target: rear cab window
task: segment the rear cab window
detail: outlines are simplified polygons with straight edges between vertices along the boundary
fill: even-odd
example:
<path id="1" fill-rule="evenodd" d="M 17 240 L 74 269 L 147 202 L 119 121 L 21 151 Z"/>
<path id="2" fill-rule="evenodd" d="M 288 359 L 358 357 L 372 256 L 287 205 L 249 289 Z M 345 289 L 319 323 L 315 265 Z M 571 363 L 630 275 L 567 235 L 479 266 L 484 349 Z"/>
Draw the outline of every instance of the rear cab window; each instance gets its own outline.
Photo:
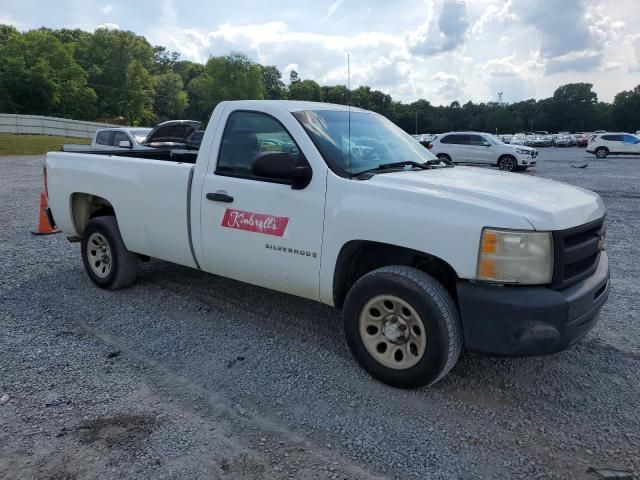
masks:
<path id="1" fill-rule="evenodd" d="M 111 145 L 110 139 L 111 141 L 112 132 L 110 131 L 102 131 L 97 134 L 96 139 L 96 143 L 102 145 Z"/>

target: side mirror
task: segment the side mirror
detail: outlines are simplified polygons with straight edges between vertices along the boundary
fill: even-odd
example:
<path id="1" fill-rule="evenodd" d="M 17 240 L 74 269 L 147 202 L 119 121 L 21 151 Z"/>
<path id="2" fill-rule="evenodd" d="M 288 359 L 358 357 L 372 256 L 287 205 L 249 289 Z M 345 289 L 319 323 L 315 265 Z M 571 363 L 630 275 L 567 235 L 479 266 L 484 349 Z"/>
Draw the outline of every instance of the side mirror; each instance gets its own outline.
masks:
<path id="1" fill-rule="evenodd" d="M 118 145 L 121 148 L 132 148 L 132 144 L 131 141 L 127 140 L 122 140 L 124 141 L 120 141 Z"/>
<path id="2" fill-rule="evenodd" d="M 261 152 L 253 159 L 251 170 L 253 175 L 278 180 L 289 183 L 294 190 L 300 190 L 306 188 L 312 180 L 312 170 L 302 155 L 303 154 L 290 154 L 279 152 Z"/>
<path id="3" fill-rule="evenodd" d="M 481 144 L 486 147 L 490 147 L 492 145 L 489 142 L 485 141 Z"/>

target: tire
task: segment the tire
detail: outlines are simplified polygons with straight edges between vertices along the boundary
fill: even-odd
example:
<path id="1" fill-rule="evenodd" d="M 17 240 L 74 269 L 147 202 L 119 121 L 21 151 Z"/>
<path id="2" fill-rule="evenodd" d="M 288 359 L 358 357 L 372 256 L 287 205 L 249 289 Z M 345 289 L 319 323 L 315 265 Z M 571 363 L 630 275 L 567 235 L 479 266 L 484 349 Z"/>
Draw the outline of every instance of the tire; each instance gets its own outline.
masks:
<path id="1" fill-rule="evenodd" d="M 498 165 L 499 170 L 505 171 L 512 172 L 516 170 L 518 166 L 517 161 L 513 156 L 509 155 L 502 155 L 498 160 L 497 167 Z"/>
<path id="2" fill-rule="evenodd" d="M 462 348 L 462 333 L 458 310 L 452 298 L 442 285 L 431 276 L 414 268 L 403 266 L 391 266 L 378 269 L 365 275 L 354 284 L 348 293 L 344 305 L 343 318 L 346 341 L 351 351 L 362 367 L 375 378 L 394 387 L 411 388 L 432 385 L 445 376 L 456 364 Z M 393 305 L 390 310 L 387 302 Z"/>
<path id="3" fill-rule="evenodd" d="M 599 147 L 595 150 L 595 154 L 597 158 L 603 159 L 607 157 L 609 153 L 608 149 L 605 147 Z"/>
<path id="4" fill-rule="evenodd" d="M 441 153 L 437 155 L 437 158 L 444 161 L 446 163 L 451 163 L 451 157 L 447 154 Z"/>
<path id="5" fill-rule="evenodd" d="M 88 275 L 95 285 L 104 289 L 115 290 L 128 286 L 134 282 L 137 274 L 138 256 L 127 250 L 120 234 L 116 218 L 112 216 L 101 216 L 93 219 L 87 224 L 82 235 L 81 250 L 83 262 Z"/>

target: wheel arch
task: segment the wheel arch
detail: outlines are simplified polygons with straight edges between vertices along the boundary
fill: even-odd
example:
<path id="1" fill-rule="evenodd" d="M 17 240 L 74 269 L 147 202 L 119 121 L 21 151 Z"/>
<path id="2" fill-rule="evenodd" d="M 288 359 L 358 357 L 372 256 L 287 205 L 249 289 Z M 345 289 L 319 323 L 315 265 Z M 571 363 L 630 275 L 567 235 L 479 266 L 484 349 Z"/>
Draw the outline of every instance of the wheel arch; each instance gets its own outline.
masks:
<path id="1" fill-rule="evenodd" d="M 70 198 L 71 215 L 74 227 L 77 235 L 81 235 L 91 219 L 100 216 L 116 216 L 113 205 L 107 199 L 93 194 L 78 192 L 74 192 Z"/>
<path id="2" fill-rule="evenodd" d="M 352 240 L 343 245 L 338 255 L 334 270 L 333 283 L 333 300 L 336 307 L 341 308 L 348 292 L 351 287 L 359 278 L 376 269 L 393 265 L 401 265 L 413 267 L 431 275 L 442 284 L 457 303 L 456 285 L 458 281 L 458 276 L 454 269 L 444 260 L 428 253 L 391 244 L 364 240 Z"/>

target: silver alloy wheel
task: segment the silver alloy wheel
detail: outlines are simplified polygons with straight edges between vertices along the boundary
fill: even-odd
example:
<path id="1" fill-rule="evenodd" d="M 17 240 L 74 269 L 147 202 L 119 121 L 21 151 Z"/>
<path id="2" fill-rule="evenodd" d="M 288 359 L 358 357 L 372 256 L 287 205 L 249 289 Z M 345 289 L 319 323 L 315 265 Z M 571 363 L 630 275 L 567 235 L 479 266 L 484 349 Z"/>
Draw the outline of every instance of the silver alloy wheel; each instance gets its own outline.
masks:
<path id="1" fill-rule="evenodd" d="M 423 358 L 426 348 L 426 331 L 421 318 L 412 306 L 400 298 L 393 295 L 379 295 L 368 301 L 361 311 L 359 321 L 359 330 L 361 338 L 369 354 L 378 362 L 386 367 L 397 370 L 405 370 L 415 365 Z"/>
<path id="2" fill-rule="evenodd" d="M 106 278 L 111 271 L 112 265 L 112 257 L 111 248 L 105 237 L 101 233 L 95 232 L 90 235 L 87 244 L 87 256 L 88 262 L 93 273 L 100 278 Z"/>
<path id="3" fill-rule="evenodd" d="M 606 158 L 607 154 L 607 152 L 605 148 L 600 148 L 596 150 L 596 157 L 599 158 Z"/>
<path id="4" fill-rule="evenodd" d="M 512 171 L 515 169 L 516 165 L 514 159 L 509 157 L 504 157 L 500 159 L 499 165 L 499 169 L 505 171 Z"/>

